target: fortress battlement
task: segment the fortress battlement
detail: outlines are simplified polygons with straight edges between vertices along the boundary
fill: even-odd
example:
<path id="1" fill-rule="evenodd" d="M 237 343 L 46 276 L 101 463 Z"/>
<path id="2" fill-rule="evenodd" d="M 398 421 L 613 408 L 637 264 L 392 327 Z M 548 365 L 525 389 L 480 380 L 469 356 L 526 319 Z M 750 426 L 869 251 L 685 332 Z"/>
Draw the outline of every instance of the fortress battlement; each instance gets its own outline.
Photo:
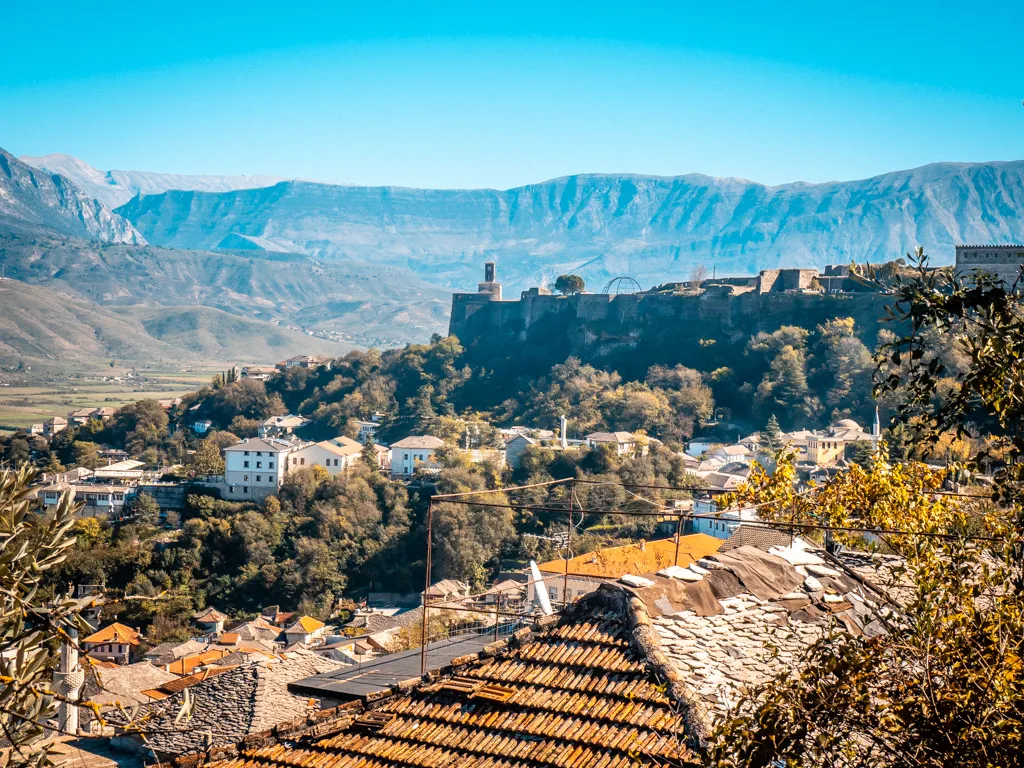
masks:
<path id="1" fill-rule="evenodd" d="M 571 352 L 585 354 L 637 343 L 642 337 L 670 333 L 713 337 L 778 326 L 819 316 L 826 317 L 845 312 L 852 315 L 867 293 L 873 306 L 880 295 L 865 281 L 850 272 L 849 266 L 830 266 L 823 272 L 813 269 L 765 269 L 757 275 L 667 283 L 645 291 L 630 293 L 582 293 L 555 295 L 545 288 L 535 287 L 522 291 L 518 300 L 502 300 L 493 262 L 487 264 L 484 281 L 476 293 L 454 293 L 449 331 L 468 345 L 504 341 L 524 343 L 549 344 L 564 338 Z"/>

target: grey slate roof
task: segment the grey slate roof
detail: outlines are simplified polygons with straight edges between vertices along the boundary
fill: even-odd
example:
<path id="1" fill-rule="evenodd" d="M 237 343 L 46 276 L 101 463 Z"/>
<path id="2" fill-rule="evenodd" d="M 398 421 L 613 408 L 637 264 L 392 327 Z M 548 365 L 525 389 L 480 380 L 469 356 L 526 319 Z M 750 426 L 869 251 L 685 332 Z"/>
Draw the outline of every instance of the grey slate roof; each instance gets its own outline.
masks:
<path id="1" fill-rule="evenodd" d="M 288 658 L 279 661 L 241 666 L 193 686 L 187 690 L 194 701 L 191 717 L 176 724 L 175 719 L 181 709 L 184 693 L 179 693 L 165 699 L 141 707 L 138 717 L 147 733 L 146 742 L 159 755 L 165 756 L 203 750 L 208 733 L 214 746 L 236 743 L 249 734 L 264 731 L 279 723 L 301 717 L 317 706 L 308 696 L 296 696 L 288 691 L 287 685 L 299 679 L 336 670 L 347 665 L 318 656 L 310 651 L 302 650 L 288 654 Z M 112 713 L 108 719 L 115 725 L 125 725 L 121 713 Z"/>
<path id="2" fill-rule="evenodd" d="M 874 587 L 880 583 L 873 567 L 880 563 L 869 555 L 848 557 L 857 563 L 863 582 L 851 576 L 843 566 L 796 538 L 797 547 L 773 547 L 770 553 L 747 544 L 697 561 L 704 574 L 694 583 L 692 574 L 682 582 L 650 573 L 654 587 L 633 590 L 646 606 L 668 663 L 688 690 L 687 700 L 695 707 L 699 719 L 709 727 L 724 719 L 740 698 L 745 687 L 762 683 L 780 672 L 798 666 L 802 652 L 826 632 L 832 619 L 851 634 L 871 636 L 883 632 L 874 612 L 884 600 Z"/>

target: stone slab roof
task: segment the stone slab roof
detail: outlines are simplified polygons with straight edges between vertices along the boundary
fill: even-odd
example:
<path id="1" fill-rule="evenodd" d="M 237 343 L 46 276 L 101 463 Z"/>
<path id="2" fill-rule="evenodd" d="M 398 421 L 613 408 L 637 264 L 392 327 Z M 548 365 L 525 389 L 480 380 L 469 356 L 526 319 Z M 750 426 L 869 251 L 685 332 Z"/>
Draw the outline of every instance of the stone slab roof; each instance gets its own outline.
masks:
<path id="1" fill-rule="evenodd" d="M 427 449 L 434 449 L 442 447 L 445 445 L 444 441 L 434 436 L 409 436 L 391 444 L 390 448 Z"/>
<path id="2" fill-rule="evenodd" d="M 704 574 L 700 581 L 680 584 L 651 573 L 655 586 L 635 591 L 647 609 L 670 669 L 679 677 L 702 737 L 730 713 L 747 686 L 761 683 L 783 671 L 799 666 L 801 654 L 827 631 L 832 621 L 854 635 L 882 633 L 881 625 L 872 616 L 882 598 L 879 593 L 847 571 L 843 565 L 797 538 L 795 547 L 774 547 L 768 552 L 746 545 L 698 561 Z"/>
<path id="3" fill-rule="evenodd" d="M 191 717 L 175 723 L 182 706 L 184 693 L 179 692 L 164 699 L 141 707 L 137 717 L 142 729 L 147 731 L 146 742 L 157 754 L 165 756 L 197 751 L 203 748 L 208 734 L 214 746 L 233 744 L 252 734 L 267 730 L 281 722 L 304 716 L 318 707 L 318 702 L 308 696 L 297 696 L 288 691 L 288 682 L 345 666 L 304 650 L 293 652 L 280 661 L 240 666 L 197 683 L 187 689 L 194 701 Z M 126 725 L 124 716 L 113 712 L 108 719 L 113 725 Z"/>
<path id="4" fill-rule="evenodd" d="M 145 692 L 177 679 L 177 676 L 147 662 L 140 662 L 135 664 L 103 666 L 92 664 L 87 667 L 87 682 L 85 688 L 86 698 L 104 707 L 120 704 L 127 707 L 153 700 Z"/>

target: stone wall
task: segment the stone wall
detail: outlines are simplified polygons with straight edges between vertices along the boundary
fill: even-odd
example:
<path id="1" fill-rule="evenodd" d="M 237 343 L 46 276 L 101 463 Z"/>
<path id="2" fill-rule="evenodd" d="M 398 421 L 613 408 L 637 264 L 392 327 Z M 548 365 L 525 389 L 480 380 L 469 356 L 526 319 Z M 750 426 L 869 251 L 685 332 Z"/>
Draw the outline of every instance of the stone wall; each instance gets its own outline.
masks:
<path id="1" fill-rule="evenodd" d="M 981 245 L 957 245 L 956 250 L 956 271 L 961 274 L 968 273 L 977 269 L 990 273 L 1008 285 L 1012 285 L 1018 280 L 1024 260 L 1024 245 L 1005 245 L 1001 246 Z"/>
<path id="2" fill-rule="evenodd" d="M 528 354 L 547 347 L 555 356 L 572 354 L 587 359 L 641 345 L 666 346 L 715 341 L 743 342 L 758 330 L 770 332 L 782 325 L 793 324 L 808 328 L 834 317 L 853 316 L 866 339 L 872 339 L 889 297 L 874 293 L 849 293 L 831 294 L 772 289 L 766 292 L 725 285 L 712 285 L 700 293 L 589 294 L 558 296 L 525 292 L 520 301 L 495 301 L 477 294 L 455 294 L 449 332 L 459 338 L 467 348 L 488 348 L 496 354 L 507 344 L 516 346 L 517 354 Z M 774 287 L 780 281 L 801 285 L 808 276 L 781 274 L 770 281 Z"/>

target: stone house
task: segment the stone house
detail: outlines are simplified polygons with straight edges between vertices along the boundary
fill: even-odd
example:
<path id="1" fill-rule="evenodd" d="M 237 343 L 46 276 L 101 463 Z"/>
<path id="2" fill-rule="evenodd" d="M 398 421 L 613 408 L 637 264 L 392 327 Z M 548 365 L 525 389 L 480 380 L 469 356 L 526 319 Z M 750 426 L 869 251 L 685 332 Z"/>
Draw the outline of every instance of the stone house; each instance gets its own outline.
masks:
<path id="1" fill-rule="evenodd" d="M 115 622 L 100 629 L 82 640 L 82 647 L 88 656 L 99 661 L 111 662 L 117 664 L 127 664 L 131 662 L 138 649 L 142 635 L 139 631 L 119 623 Z"/>

